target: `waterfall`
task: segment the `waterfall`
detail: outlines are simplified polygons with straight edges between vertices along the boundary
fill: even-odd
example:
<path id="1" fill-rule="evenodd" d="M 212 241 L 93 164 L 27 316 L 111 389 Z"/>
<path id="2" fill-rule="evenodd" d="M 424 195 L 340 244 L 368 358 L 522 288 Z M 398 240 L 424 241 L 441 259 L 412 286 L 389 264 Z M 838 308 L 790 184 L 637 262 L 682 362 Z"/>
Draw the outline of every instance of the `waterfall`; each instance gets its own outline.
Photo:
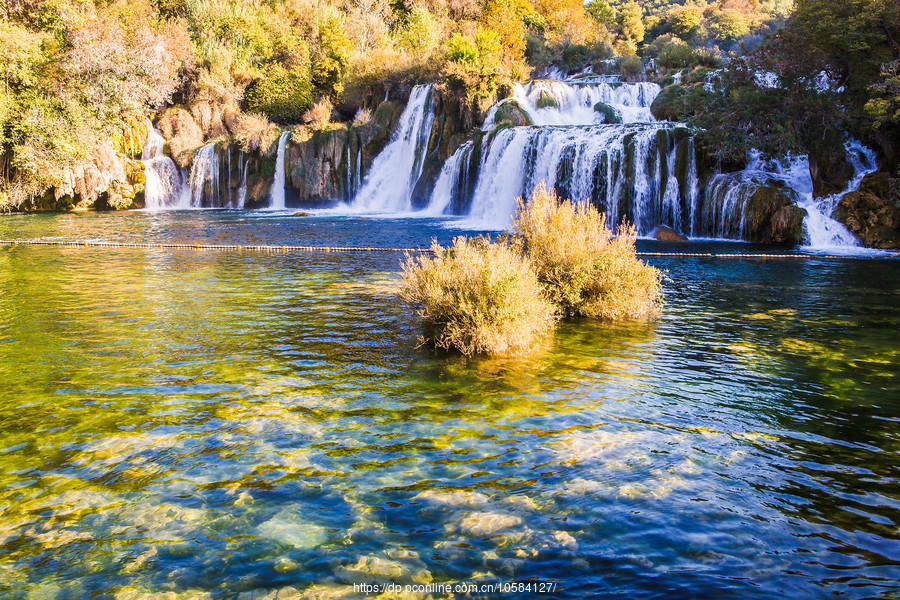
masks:
<path id="1" fill-rule="evenodd" d="M 466 195 L 469 182 L 469 161 L 475 144 L 470 141 L 462 145 L 445 163 L 435 185 L 427 210 L 428 214 L 439 215 L 451 213 L 454 206 L 459 204 Z"/>
<path id="2" fill-rule="evenodd" d="M 215 143 L 209 143 L 200 148 L 195 154 L 188 181 L 190 192 L 189 207 L 194 208 L 205 206 L 219 206 L 221 187 L 220 183 L 219 160 Z"/>
<path id="3" fill-rule="evenodd" d="M 148 121 L 148 134 L 142 150 L 141 160 L 145 168 L 145 207 L 149 209 L 157 209 L 179 207 L 185 196 L 184 191 L 185 187 L 182 174 L 173 160 L 164 154 L 164 138 L 161 132 Z"/>
<path id="4" fill-rule="evenodd" d="M 655 120 L 650 111 L 650 106 L 662 89 L 656 83 L 626 83 L 618 84 L 603 82 L 565 82 L 549 80 L 539 80 L 524 84 L 514 84 L 512 97 L 529 117 L 534 125 L 582 125 L 601 124 L 605 122 L 604 115 L 594 109 L 599 102 L 613 107 L 623 123 L 651 122 Z M 485 120 L 483 131 L 493 130 L 496 108 L 492 108 Z"/>
<path id="5" fill-rule="evenodd" d="M 423 168 L 435 114 L 432 93 L 433 85 L 421 85 L 414 87 L 408 103 L 401 115 L 397 128 L 387 146 L 374 160 L 372 166 L 352 204 L 354 208 L 375 212 L 403 212 L 411 210 L 411 196 Z"/>
<path id="6" fill-rule="evenodd" d="M 846 246 L 860 246 L 859 240 L 842 224 L 831 217 L 841 199 L 848 193 L 858 190 L 864 177 L 878 169 L 875 153 L 855 140 L 846 144 L 847 155 L 854 169 L 854 174 L 843 192 L 816 199 L 812 194 L 805 195 L 798 205 L 808 212 L 804 224 L 807 245 L 814 248 L 826 248 Z"/>
<path id="7" fill-rule="evenodd" d="M 710 237 L 725 239 L 743 239 L 747 215 L 746 210 L 749 201 L 758 187 L 772 182 L 765 175 L 743 171 L 739 172 L 713 175 L 707 186 L 702 214 L 697 215 L 699 222 L 692 227 L 692 231 L 700 232 Z"/>
<path id="8" fill-rule="evenodd" d="M 764 175 L 782 181 L 798 195 L 797 206 L 803 209 L 806 213 L 804 224 L 805 245 L 812 248 L 823 249 L 842 247 L 859 247 L 859 242 L 851 232 L 841 223 L 831 217 L 837 205 L 846 194 L 858 189 L 864 177 L 878 168 L 875 153 L 857 141 L 851 139 L 845 146 L 845 150 L 854 170 L 854 174 L 844 191 L 820 198 L 815 198 L 810 173 L 808 157 L 804 155 L 791 157 L 784 162 L 763 160 L 756 151 L 752 153 L 750 162 L 744 172 L 747 176 Z"/>
<path id="9" fill-rule="evenodd" d="M 641 233 L 646 233 L 660 223 L 678 227 L 687 220 L 690 209 L 687 203 L 693 200 L 688 192 L 695 183 L 686 179 L 695 172 L 693 152 L 686 152 L 688 158 L 680 163 L 676 158 L 678 148 L 687 148 L 688 131 L 666 123 L 645 123 L 641 124 L 564 127 L 517 127 L 504 129 L 485 137 L 482 144 L 479 174 L 472 196 L 470 216 L 485 227 L 500 229 L 508 225 L 515 208 L 516 198 L 528 195 L 537 184 L 544 183 L 566 198 L 589 201 L 606 212 L 610 223 L 619 223 L 623 218 L 632 221 Z M 448 163 L 457 163 L 452 157 Z"/>
<path id="10" fill-rule="evenodd" d="M 270 194 L 270 200 L 269 209 L 274 210 L 282 210 L 286 209 L 285 192 L 286 182 L 285 153 L 287 141 L 290 133 L 285 131 L 279 138 L 274 178 Z"/>
<path id="11" fill-rule="evenodd" d="M 244 153 L 239 153 L 239 172 L 240 180 L 238 196 L 238 204 L 235 208 L 244 209 L 246 205 L 247 193 L 247 173 L 249 165 L 249 160 Z"/>

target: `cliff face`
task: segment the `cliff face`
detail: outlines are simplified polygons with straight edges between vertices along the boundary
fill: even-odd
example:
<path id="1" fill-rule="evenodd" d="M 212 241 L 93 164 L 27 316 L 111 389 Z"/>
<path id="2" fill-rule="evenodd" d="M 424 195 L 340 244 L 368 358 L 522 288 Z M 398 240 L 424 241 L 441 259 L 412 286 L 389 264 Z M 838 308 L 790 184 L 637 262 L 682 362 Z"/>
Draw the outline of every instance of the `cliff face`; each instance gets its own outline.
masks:
<path id="1" fill-rule="evenodd" d="M 288 204 L 312 207 L 329 206 L 341 201 L 351 201 L 372 161 L 388 141 L 390 128 L 373 123 L 354 126 L 339 125 L 323 130 L 311 130 L 307 128 L 296 128 L 290 137 L 286 150 L 286 165 L 287 175 L 286 196 Z"/>

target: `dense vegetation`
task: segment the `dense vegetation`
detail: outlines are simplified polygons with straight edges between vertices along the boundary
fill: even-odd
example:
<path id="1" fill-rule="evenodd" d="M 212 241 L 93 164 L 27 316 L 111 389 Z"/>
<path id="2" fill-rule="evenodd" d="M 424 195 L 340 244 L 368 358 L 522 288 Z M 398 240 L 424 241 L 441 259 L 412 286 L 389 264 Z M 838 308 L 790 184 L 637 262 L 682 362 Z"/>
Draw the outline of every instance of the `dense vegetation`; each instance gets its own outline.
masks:
<path id="1" fill-rule="evenodd" d="M 645 319 L 655 316 L 662 306 L 661 271 L 637 259 L 634 228 L 622 224 L 615 235 L 607 226 L 605 218 L 591 203 L 562 200 L 540 185 L 526 202 L 521 198 L 510 233 L 494 243 L 485 238 L 456 238 L 452 247 L 432 246 L 433 256 L 408 257 L 403 265 L 404 279 L 401 295 L 408 302 L 417 306 L 425 326 L 426 340 L 440 348 L 454 349 L 463 353 L 520 354 L 527 352 L 552 326 L 557 317 L 580 317 L 604 320 Z"/>
<path id="2" fill-rule="evenodd" d="M 159 117 L 174 158 L 183 167 L 201 142 L 227 137 L 254 151 L 270 152 L 280 126 L 306 122 L 323 129 L 332 121 L 366 123 L 387 91 L 419 82 L 438 81 L 477 113 L 508 91 L 508 84 L 548 67 L 609 69 L 608 58 L 618 55 L 614 67 L 627 76 L 641 77 L 649 63 L 661 80 L 681 71 L 681 84 L 665 91 L 657 107 L 666 117 L 689 122 L 705 130 L 699 142 L 718 161 L 739 161 L 751 146 L 773 155 L 796 151 L 833 154 L 846 131 L 879 150 L 885 165 L 897 165 L 895 141 L 900 135 L 900 6 L 893 0 L 798 0 L 795 8 L 791 0 L 648 0 L 644 1 L 578 0 L 156 0 L 5 0 L 0 6 L 0 208 L 39 207 L 42 197 L 68 198 L 91 206 L 103 193 L 107 206 L 128 206 L 142 180 L 141 166 L 128 158 L 137 158 L 146 132 L 146 117 L 175 105 Z"/>
<path id="3" fill-rule="evenodd" d="M 840 152 L 845 135 L 850 134 L 879 151 L 885 169 L 896 169 L 897 140 L 900 136 L 900 3 L 893 0 L 799 0 L 784 26 L 751 51 L 729 62 L 724 69 L 713 71 L 696 69 L 679 89 L 668 90 L 660 100 L 658 108 L 672 118 L 688 121 L 704 129 L 701 141 L 714 156 L 725 161 L 741 160 L 750 146 L 774 157 L 797 151 L 825 157 Z"/>
<path id="4" fill-rule="evenodd" d="M 17 206 L 54 188 L 56 195 L 85 195 L 91 179 L 110 176 L 104 166 L 118 153 L 135 154 L 145 133 L 144 116 L 174 103 L 186 107 L 200 124 L 207 138 L 226 132 L 244 139 L 257 139 L 256 130 L 268 131 L 268 121 L 287 123 L 353 119 L 375 87 L 405 82 L 441 79 L 447 81 L 472 102 L 489 103 L 502 84 L 528 76 L 533 66 L 558 60 L 571 45 L 602 52 L 611 34 L 585 11 L 580 1 L 478 0 L 426 0 L 422 1 L 354 0 L 8 0 L 0 6 L 0 60 L 4 85 L 0 89 L 0 205 Z M 245 112 L 264 118 L 240 119 Z"/>

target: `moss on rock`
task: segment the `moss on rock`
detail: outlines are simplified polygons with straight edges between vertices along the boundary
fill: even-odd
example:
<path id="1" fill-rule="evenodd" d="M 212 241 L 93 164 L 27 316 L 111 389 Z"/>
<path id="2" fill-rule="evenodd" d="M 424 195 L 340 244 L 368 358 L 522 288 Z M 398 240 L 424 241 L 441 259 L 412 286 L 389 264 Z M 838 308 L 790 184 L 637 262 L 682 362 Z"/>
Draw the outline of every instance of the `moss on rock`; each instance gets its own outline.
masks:
<path id="1" fill-rule="evenodd" d="M 845 224 L 866 246 L 885 249 L 900 249 L 900 185 L 900 181 L 890 178 L 885 172 L 876 172 L 866 176 L 859 189 L 844 196 L 835 210 L 834 217 Z"/>

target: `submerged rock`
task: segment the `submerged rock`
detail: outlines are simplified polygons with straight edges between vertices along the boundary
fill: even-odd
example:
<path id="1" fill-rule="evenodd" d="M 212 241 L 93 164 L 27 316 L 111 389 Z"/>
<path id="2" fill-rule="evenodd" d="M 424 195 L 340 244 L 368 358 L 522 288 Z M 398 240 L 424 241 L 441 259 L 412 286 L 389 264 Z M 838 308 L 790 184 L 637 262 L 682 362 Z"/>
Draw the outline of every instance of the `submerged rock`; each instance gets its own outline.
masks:
<path id="1" fill-rule="evenodd" d="M 622 124 L 622 118 L 618 111 L 612 106 L 603 102 L 599 102 L 594 105 L 594 110 L 604 116 L 604 123 L 609 124 Z"/>
<path id="2" fill-rule="evenodd" d="M 460 533 L 472 537 L 484 537 L 491 536 L 503 530 L 518 526 L 524 523 L 520 517 L 502 513 L 492 512 L 475 512 L 467 515 L 458 525 L 457 528 Z"/>
<path id="3" fill-rule="evenodd" d="M 662 225 L 653 229 L 649 235 L 650 237 L 660 241 L 671 242 L 685 242 L 690 240 L 687 237 L 681 234 L 669 227 Z"/>
<path id="4" fill-rule="evenodd" d="M 841 200 L 835 210 L 834 217 L 845 224 L 851 232 L 859 238 L 866 246 L 884 249 L 900 249 L 900 192 L 900 181 L 891 179 L 884 172 L 876 172 L 866 176 L 858 190 L 846 194 Z"/>

